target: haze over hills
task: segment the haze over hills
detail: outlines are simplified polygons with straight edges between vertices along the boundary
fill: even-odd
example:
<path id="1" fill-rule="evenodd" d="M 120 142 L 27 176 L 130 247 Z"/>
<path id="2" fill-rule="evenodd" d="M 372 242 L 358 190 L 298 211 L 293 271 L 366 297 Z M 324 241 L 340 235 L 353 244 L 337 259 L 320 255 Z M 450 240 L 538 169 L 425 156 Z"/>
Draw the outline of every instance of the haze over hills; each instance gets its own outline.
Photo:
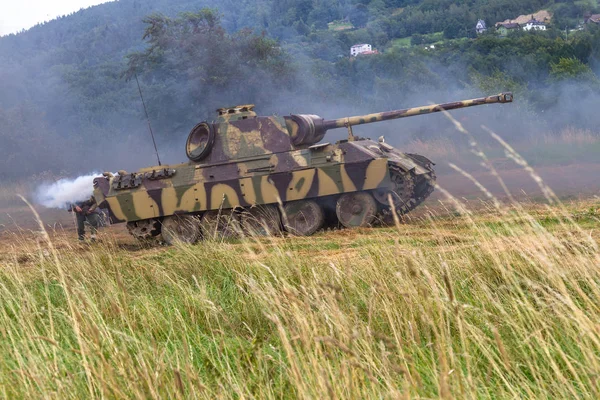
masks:
<path id="1" fill-rule="evenodd" d="M 6 2 L 0 3 L 0 36 L 21 32 L 45 21 L 49 21 L 58 17 L 70 14 L 77 10 L 84 9 L 94 5 L 113 0 L 60 0 L 56 1 L 36 0 L 30 0 L 21 2 Z"/>
<path id="2" fill-rule="evenodd" d="M 585 128 L 598 126 L 598 115 L 589 111 L 598 106 L 600 35 L 595 25 L 563 37 L 565 24 L 575 29 L 583 20 L 584 13 L 599 13 L 597 1 L 560 2 L 556 1 L 480 0 L 458 5 L 446 0 L 279 0 L 174 0 L 123 0 L 92 7 L 35 27 L 23 33 L 0 38 L 0 161 L 0 181 L 48 171 L 74 173 L 79 170 L 134 168 L 154 163 L 134 76 L 139 76 L 155 130 L 167 161 L 184 161 L 182 144 L 189 129 L 200 120 L 212 118 L 215 108 L 238 103 L 256 103 L 260 113 L 309 112 L 334 117 L 476 96 L 498 90 L 514 90 L 521 105 L 511 111 L 515 129 L 505 128 L 507 109 L 471 111 L 467 114 L 475 127 L 482 121 L 511 133 L 527 125 L 545 130 L 571 124 Z M 500 21 L 535 12 L 545 8 L 554 14 L 547 32 L 516 32 L 502 39 L 490 31 L 478 38 L 473 27 L 481 17 L 489 27 Z M 442 134 L 451 127 L 441 117 L 402 123 L 401 128 L 410 134 L 393 139 L 397 142 L 415 137 L 427 138 Z M 381 54 L 350 59 L 349 48 L 356 43 L 371 43 Z M 383 132 L 396 132 L 400 126 L 384 125 Z M 197 14 L 204 7 L 209 7 L 215 11 Z M 434 43 L 434 51 L 424 49 Z M 524 129 L 533 135 L 535 128 Z"/>

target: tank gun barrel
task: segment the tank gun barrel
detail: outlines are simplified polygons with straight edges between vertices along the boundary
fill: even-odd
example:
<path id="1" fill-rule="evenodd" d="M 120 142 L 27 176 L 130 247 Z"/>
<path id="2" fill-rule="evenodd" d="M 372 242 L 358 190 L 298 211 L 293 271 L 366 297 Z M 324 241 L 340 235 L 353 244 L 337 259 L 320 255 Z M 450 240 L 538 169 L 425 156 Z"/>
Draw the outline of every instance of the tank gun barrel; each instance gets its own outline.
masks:
<path id="1" fill-rule="evenodd" d="M 513 101 L 513 96 L 511 92 L 507 92 L 496 95 L 468 100 L 425 106 L 411 108 L 357 116 L 341 118 L 332 120 L 324 120 L 322 126 L 323 131 L 332 129 L 377 122 L 402 118 L 451 110 L 487 104 L 502 103 L 508 103 Z"/>

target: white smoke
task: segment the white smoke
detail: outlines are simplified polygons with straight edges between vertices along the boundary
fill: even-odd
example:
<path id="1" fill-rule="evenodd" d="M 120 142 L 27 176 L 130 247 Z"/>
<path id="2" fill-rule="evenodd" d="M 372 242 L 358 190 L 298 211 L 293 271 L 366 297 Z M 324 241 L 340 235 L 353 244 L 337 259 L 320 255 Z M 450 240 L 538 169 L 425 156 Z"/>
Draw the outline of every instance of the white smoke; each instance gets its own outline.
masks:
<path id="1" fill-rule="evenodd" d="M 44 183 L 37 188 L 34 194 L 35 202 L 49 208 L 58 208 L 62 209 L 67 208 L 68 204 L 89 199 L 93 192 L 93 182 L 94 178 L 101 176 L 101 173 L 93 173 L 88 175 L 82 176 L 72 179 L 61 179 L 53 183 Z"/>

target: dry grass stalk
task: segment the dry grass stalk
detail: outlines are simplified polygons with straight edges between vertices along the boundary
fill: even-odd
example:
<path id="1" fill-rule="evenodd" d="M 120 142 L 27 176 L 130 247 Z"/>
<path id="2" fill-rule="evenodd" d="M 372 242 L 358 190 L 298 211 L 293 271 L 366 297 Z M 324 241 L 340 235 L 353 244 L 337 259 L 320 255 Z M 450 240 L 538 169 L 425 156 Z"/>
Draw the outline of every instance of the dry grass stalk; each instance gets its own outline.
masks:
<path id="1" fill-rule="evenodd" d="M 467 202 L 448 195 L 443 204 L 449 211 L 432 207 L 423 218 L 397 219 L 395 227 L 323 233 L 307 238 L 277 237 L 208 241 L 192 246 L 182 244 L 165 249 L 125 246 L 121 237 L 105 232 L 101 243 L 91 247 L 73 244 L 71 232 L 56 231 L 36 241 L 32 233 L 18 232 L 0 259 L 0 396 L 8 398 L 320 398 L 485 398 L 597 398 L 600 369 L 600 285 L 597 202 L 562 204 L 555 197 L 553 205 L 502 203 L 492 197 L 479 211 L 469 210 Z"/>

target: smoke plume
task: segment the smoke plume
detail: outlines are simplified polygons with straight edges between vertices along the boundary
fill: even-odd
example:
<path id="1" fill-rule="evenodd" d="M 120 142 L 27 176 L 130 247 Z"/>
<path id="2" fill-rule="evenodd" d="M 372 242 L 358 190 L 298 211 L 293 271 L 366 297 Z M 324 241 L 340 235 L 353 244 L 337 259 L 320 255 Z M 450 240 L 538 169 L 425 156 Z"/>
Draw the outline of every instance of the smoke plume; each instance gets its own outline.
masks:
<path id="1" fill-rule="evenodd" d="M 93 188 L 93 179 L 101 175 L 101 173 L 90 173 L 92 174 L 82 176 L 72 179 L 62 179 L 53 183 L 44 183 L 37 188 L 34 194 L 34 198 L 35 202 L 49 208 L 57 208 L 62 209 L 67 208 L 68 203 L 86 200 L 92 196 Z"/>

